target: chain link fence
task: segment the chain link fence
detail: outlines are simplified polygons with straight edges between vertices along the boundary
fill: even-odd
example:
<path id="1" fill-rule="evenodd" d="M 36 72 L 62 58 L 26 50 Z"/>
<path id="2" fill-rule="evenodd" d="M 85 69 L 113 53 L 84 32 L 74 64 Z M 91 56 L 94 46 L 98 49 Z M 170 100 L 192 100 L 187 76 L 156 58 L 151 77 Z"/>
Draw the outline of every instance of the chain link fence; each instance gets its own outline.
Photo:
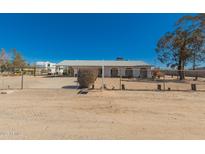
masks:
<path id="1" fill-rule="evenodd" d="M 77 78 L 75 77 L 67 77 L 69 76 L 65 74 L 51 73 L 50 73 L 49 69 L 48 69 L 41 67 L 27 67 L 23 68 L 10 68 L 6 70 L 1 70 L 0 73 L 0 90 L 5 90 L 9 89 L 13 90 L 18 89 L 77 89 L 78 87 Z"/>
<path id="2" fill-rule="evenodd" d="M 115 69 L 110 76 L 105 76 L 103 79 L 100 75 L 95 82 L 93 89 L 98 90 L 103 90 L 101 89 L 110 90 L 118 90 L 141 91 L 189 91 L 193 90 L 200 91 L 205 91 L 205 70 L 185 70 L 180 72 L 184 74 L 185 80 L 179 80 L 179 71 L 175 70 L 153 70 L 131 69 L 126 69 L 122 68 L 117 72 Z M 2 71 L 0 74 L 0 89 L 24 89 L 41 88 L 50 89 L 54 88 L 69 89 L 78 89 L 79 85 L 77 81 L 77 77 L 70 77 L 57 74 L 49 74 L 45 68 L 42 72 L 42 68 L 30 67 L 25 68 L 19 68 L 21 69 L 14 68 L 8 70 L 10 71 Z"/>
<path id="3" fill-rule="evenodd" d="M 144 75 L 144 73 L 140 72 L 140 69 L 131 69 L 133 70 L 128 73 L 124 73 L 123 75 L 119 75 L 116 77 L 105 77 L 104 80 L 104 85 L 105 89 L 110 90 L 115 90 L 146 91 L 189 91 L 193 90 L 200 91 L 205 91 L 205 70 L 185 70 L 180 72 L 177 70 L 151 70 L 150 75 Z M 96 82 L 95 87 L 98 89 L 102 87 L 100 83 L 102 83 L 99 78 Z M 184 74 L 184 79 L 180 81 L 179 75 L 180 73 Z M 120 70 L 126 72 L 125 68 Z"/>

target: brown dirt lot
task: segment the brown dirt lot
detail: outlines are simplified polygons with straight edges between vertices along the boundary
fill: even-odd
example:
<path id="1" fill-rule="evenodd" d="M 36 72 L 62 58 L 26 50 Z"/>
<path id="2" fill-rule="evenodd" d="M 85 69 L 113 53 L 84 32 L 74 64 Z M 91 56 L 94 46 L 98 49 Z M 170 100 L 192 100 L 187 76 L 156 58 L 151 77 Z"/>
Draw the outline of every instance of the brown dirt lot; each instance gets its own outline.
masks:
<path id="1" fill-rule="evenodd" d="M 90 92 L 86 95 L 78 95 L 75 87 L 76 83 L 74 78 L 57 78 L 27 77 L 29 82 L 24 85 L 28 87 L 23 90 L 9 90 L 7 94 L 0 94 L 0 139 L 205 139 L 205 92 L 177 91 L 168 91 L 164 92 L 152 91 L 103 91 L 95 90 Z M 116 79 L 106 79 L 108 81 L 114 84 Z M 15 83 L 16 78 L 8 80 Z M 96 84 L 101 83 L 98 80 Z"/>

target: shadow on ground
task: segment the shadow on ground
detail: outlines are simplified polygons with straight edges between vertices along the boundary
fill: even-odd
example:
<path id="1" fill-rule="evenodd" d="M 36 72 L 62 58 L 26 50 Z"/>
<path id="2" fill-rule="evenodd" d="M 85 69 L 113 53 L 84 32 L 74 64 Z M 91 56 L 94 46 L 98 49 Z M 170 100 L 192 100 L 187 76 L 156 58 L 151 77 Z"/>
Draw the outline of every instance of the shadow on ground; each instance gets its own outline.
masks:
<path id="1" fill-rule="evenodd" d="M 63 86 L 62 89 L 78 89 L 78 86 L 76 85 L 71 85 L 67 86 Z"/>
<path id="2" fill-rule="evenodd" d="M 179 80 L 175 79 L 177 80 L 173 79 L 175 80 L 171 79 L 164 79 L 166 80 L 160 79 L 153 80 L 149 79 L 151 80 L 147 79 L 148 80 L 144 79 L 124 79 L 121 81 L 128 82 L 137 82 L 152 83 L 160 83 L 166 81 L 164 82 L 175 83 L 189 83 L 193 81 L 194 80 Z M 196 81 L 194 82 L 199 82 L 203 83 L 205 81 Z"/>
<path id="3" fill-rule="evenodd" d="M 43 78 L 72 78 L 68 76 L 59 76 L 61 75 L 57 76 L 49 76 L 45 75 L 47 76 L 43 76 Z"/>

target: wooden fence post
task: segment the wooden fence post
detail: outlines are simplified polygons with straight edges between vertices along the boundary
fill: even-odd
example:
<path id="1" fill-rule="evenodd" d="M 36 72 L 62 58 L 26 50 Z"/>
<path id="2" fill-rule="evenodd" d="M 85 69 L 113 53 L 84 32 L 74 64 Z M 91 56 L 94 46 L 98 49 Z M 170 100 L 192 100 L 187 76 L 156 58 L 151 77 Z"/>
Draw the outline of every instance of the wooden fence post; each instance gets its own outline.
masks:
<path id="1" fill-rule="evenodd" d="M 191 90 L 196 91 L 196 84 L 191 84 Z"/>
<path id="2" fill-rule="evenodd" d="M 165 76 L 164 74 L 163 81 L 163 89 L 165 92 Z"/>
<path id="3" fill-rule="evenodd" d="M 24 84 L 23 81 L 24 83 L 23 79 L 24 81 L 23 74 L 24 76 L 23 69 L 22 67 L 21 74 L 21 88 L 22 90 L 24 85 L 22 84 Z"/>
<path id="4" fill-rule="evenodd" d="M 161 91 L 161 84 L 158 84 L 157 86 L 157 90 Z"/>

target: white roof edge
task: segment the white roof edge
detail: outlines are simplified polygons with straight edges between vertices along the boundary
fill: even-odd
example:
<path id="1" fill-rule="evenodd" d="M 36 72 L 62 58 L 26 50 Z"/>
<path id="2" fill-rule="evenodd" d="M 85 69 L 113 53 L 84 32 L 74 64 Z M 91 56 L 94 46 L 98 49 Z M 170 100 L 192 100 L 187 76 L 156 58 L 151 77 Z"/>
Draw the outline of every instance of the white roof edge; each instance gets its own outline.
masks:
<path id="1" fill-rule="evenodd" d="M 139 60 L 124 60 L 120 61 L 114 60 L 64 60 L 56 64 L 59 66 L 103 66 L 101 65 L 108 66 L 153 66 L 143 61 Z"/>

